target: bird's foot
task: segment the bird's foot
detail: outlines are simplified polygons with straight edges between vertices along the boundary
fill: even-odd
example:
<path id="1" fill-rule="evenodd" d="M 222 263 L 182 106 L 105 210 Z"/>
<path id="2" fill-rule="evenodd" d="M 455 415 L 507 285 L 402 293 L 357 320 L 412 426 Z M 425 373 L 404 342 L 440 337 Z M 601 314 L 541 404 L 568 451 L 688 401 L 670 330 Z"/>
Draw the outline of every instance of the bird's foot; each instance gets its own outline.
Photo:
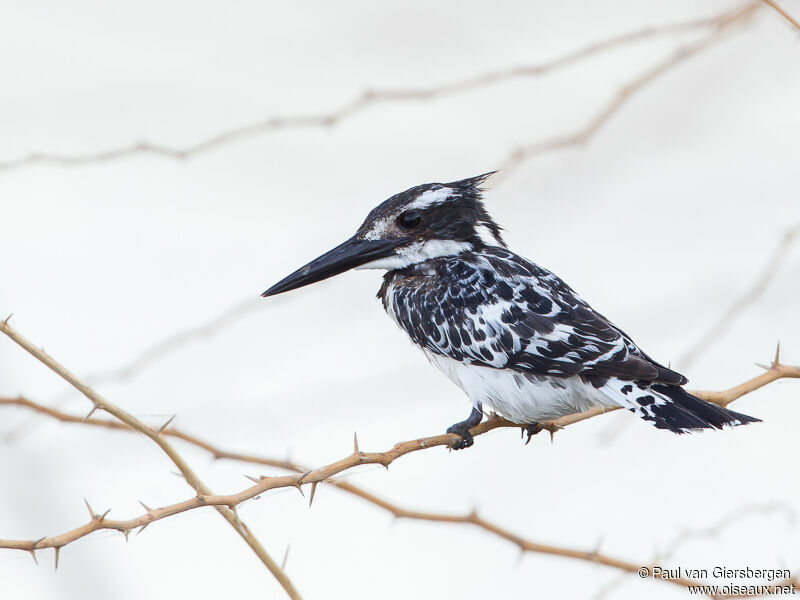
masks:
<path id="1" fill-rule="evenodd" d="M 461 437 L 450 446 L 451 449 L 456 450 L 464 449 L 470 447 L 474 444 L 474 439 L 472 435 L 469 431 L 470 426 L 466 426 L 462 423 L 458 423 L 448 428 L 446 433 L 453 433 Z"/>
<path id="2" fill-rule="evenodd" d="M 542 424 L 535 422 L 525 426 L 521 429 L 521 433 L 523 437 L 526 433 L 528 438 L 524 441 L 526 446 L 531 440 L 532 436 L 537 434 L 545 428 Z"/>
<path id="3" fill-rule="evenodd" d="M 546 430 L 550 432 L 551 442 L 555 433 L 563 428 L 563 427 L 552 422 L 547 421 L 542 423 L 535 422 L 521 427 L 521 436 L 523 439 L 527 433 L 527 437 L 525 440 L 525 446 L 529 443 L 533 435 L 535 435 L 541 431 Z"/>
<path id="4" fill-rule="evenodd" d="M 451 426 L 447 429 L 447 433 L 451 433 L 460 436 L 460 439 L 456 441 L 449 447 L 454 450 L 458 450 L 470 447 L 474 444 L 474 439 L 469 430 L 479 424 L 483 417 L 481 407 L 474 407 L 470 415 L 466 420 L 457 423 Z"/>

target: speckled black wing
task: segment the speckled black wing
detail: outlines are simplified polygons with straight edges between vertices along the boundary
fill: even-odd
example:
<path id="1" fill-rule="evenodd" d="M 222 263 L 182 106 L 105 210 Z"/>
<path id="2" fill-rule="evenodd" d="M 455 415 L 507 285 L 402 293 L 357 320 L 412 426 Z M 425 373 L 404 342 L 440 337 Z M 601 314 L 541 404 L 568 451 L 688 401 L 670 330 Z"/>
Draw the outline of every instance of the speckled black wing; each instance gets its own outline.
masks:
<path id="1" fill-rule="evenodd" d="M 682 385 L 686 379 L 649 358 L 619 329 L 585 303 L 574 291 L 555 275 L 505 249 L 491 248 L 478 253 L 431 261 L 426 265 L 388 274 L 380 293 L 387 311 L 418 345 L 435 354 L 474 364 L 541 375 L 560 376 L 579 375 L 600 385 L 609 377 Z"/>

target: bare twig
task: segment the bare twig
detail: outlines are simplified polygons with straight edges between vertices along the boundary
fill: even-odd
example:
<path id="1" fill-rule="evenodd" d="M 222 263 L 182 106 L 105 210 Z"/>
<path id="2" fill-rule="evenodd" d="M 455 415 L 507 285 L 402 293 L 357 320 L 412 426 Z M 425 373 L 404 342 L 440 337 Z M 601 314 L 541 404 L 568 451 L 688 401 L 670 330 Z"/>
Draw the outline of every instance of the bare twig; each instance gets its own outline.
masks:
<path id="1" fill-rule="evenodd" d="M 800 23 L 796 20 L 787 12 L 776 3 L 772 0 L 763 0 L 763 2 L 772 8 L 778 13 L 787 21 L 796 28 L 800 31 Z"/>
<path id="2" fill-rule="evenodd" d="M 597 552 L 574 550 L 530 541 L 480 517 L 474 513 L 467 515 L 445 515 L 403 509 L 346 481 L 332 480 L 333 476 L 361 464 L 380 464 L 387 466 L 401 456 L 423 449 L 452 444 L 456 436 L 448 434 L 399 443 L 390 450 L 382 453 L 363 453 L 356 444 L 352 454 L 339 461 L 317 469 L 309 469 L 294 462 L 225 451 L 195 436 L 168 427 L 163 430 L 163 435 L 176 437 L 208 451 L 216 458 L 224 458 L 271 466 L 293 471 L 293 475 L 253 479 L 255 485 L 237 494 L 222 496 L 200 494 L 187 501 L 156 509 L 148 509 L 147 514 L 125 521 L 95 520 L 64 534 L 38 540 L 0 540 L 0 547 L 32 551 L 47 547 L 62 546 L 99 529 L 113 529 L 125 532 L 159 519 L 204 506 L 234 506 L 267 490 L 283 487 L 300 487 L 306 484 L 329 483 L 391 512 L 398 517 L 444 522 L 472 524 L 519 545 L 522 550 L 574 558 L 614 567 L 629 572 L 634 572 L 642 566 L 603 555 Z M 800 367 L 781 365 L 777 356 L 768 371 L 730 389 L 718 392 L 694 392 L 699 396 L 723 406 L 773 381 L 783 378 L 800 378 Z M 0 404 L 22 406 L 66 422 L 116 429 L 130 429 L 128 425 L 114 421 L 92 418 L 86 420 L 36 403 L 24 398 L 0 398 Z M 496 416 L 492 417 L 471 430 L 474 436 L 501 427 L 520 427 Z M 550 431 L 601 413 L 593 411 L 549 423 Z M 672 582 L 681 585 L 694 585 L 698 582 L 679 579 Z"/>
<path id="3" fill-rule="evenodd" d="M 800 223 L 785 232 L 772 254 L 754 282 L 725 310 L 705 333 L 684 352 L 677 362 L 681 368 L 686 368 L 695 362 L 703 352 L 707 351 L 714 342 L 719 339 L 739 316 L 759 299 L 774 279 L 793 245 L 800 237 Z"/>
<path id="4" fill-rule="evenodd" d="M 7 321 L 0 323 L 0 331 L 58 375 L 77 389 L 92 402 L 95 409 L 107 412 L 132 429 L 143 434 L 155 442 L 177 467 L 186 481 L 197 494 L 196 499 L 213 494 L 198 477 L 182 457 L 159 431 L 151 427 L 104 398 L 81 381 L 67 369 L 16 331 Z M 244 540 L 278 581 L 290 598 L 299 600 L 301 597 L 286 574 L 272 558 L 245 524 L 239 520 L 232 509 L 234 504 L 221 504 L 215 505 L 216 510 L 223 516 Z M 41 539 L 25 548 L 33 553 L 38 548 L 53 547 L 58 555 L 59 549 L 71 540 L 57 538 Z M 94 517 L 81 529 L 85 532 L 80 537 L 99 528 L 105 528 L 109 521 L 104 517 Z M 145 526 L 154 520 L 156 511 L 148 510 L 137 526 Z M 124 530 L 130 532 L 130 526 Z"/>
<path id="5" fill-rule="evenodd" d="M 423 101 L 467 92 L 517 78 L 540 76 L 556 69 L 565 67 L 602 52 L 650 38 L 695 30 L 720 29 L 748 14 L 760 4 L 756 2 L 709 18 L 685 21 L 662 26 L 649 27 L 619 35 L 592 44 L 543 63 L 506 68 L 427 88 L 407 89 L 367 90 L 343 105 L 329 112 L 285 117 L 272 117 L 215 134 L 193 145 L 181 148 L 150 141 L 145 141 L 101 151 L 83 154 L 64 154 L 48 152 L 34 152 L 26 156 L 0 163 L 0 170 L 7 170 L 35 164 L 57 164 L 67 166 L 106 162 L 137 155 L 149 155 L 180 160 L 186 160 L 248 138 L 287 130 L 311 128 L 330 128 L 347 120 L 373 106 L 390 102 Z M 562 142 L 555 147 L 564 147 Z"/>
<path id="6" fill-rule="evenodd" d="M 572 133 L 558 136 L 520 147 L 511 152 L 498 168 L 499 172 L 493 179 L 497 181 L 519 166 L 522 162 L 540 154 L 583 144 L 587 142 L 638 93 L 644 89 L 651 83 L 689 58 L 708 48 L 721 39 L 733 25 L 739 24 L 752 15 L 759 3 L 749 3 L 733 11 L 720 16 L 710 34 L 695 42 L 682 46 L 669 57 L 645 71 L 621 87 L 615 96 L 605 105 L 584 125 Z"/>

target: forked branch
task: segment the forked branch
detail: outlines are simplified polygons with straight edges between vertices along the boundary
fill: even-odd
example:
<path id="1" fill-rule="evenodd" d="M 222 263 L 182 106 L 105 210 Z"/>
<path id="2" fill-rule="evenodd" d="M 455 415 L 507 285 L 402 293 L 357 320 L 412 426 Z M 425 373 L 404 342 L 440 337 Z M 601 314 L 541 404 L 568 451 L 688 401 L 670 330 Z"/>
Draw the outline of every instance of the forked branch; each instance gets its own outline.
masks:
<path id="1" fill-rule="evenodd" d="M 211 494 L 211 490 L 202 482 L 183 458 L 174 448 L 160 429 L 154 429 L 106 399 L 84 383 L 42 349 L 37 347 L 13 328 L 7 320 L 0 321 L 0 331 L 58 375 L 77 389 L 93 403 L 89 416 L 99 410 L 109 413 L 131 429 L 141 433 L 153 440 L 177 467 L 189 486 L 196 491 L 198 499 Z M 220 513 L 244 540 L 278 581 L 290 598 L 297 599 L 301 597 L 284 571 L 267 552 L 247 526 L 237 516 L 234 504 L 215 504 L 216 510 Z M 43 539 L 25 548 L 33 553 L 38 547 L 54 547 L 57 567 L 60 548 L 71 539 L 58 536 L 47 545 Z M 84 532 L 73 540 L 99 528 L 104 528 L 109 522 L 104 515 L 95 515 L 90 508 L 92 519 L 83 529 Z M 148 525 L 151 512 L 146 506 L 147 513 L 141 525 Z"/>

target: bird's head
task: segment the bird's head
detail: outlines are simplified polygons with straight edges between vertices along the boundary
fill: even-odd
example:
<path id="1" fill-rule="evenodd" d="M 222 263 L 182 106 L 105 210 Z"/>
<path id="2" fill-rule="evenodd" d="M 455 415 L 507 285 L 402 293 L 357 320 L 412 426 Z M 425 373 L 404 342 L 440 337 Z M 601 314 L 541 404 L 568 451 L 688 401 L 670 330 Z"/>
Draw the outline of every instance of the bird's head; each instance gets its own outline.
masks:
<path id="1" fill-rule="evenodd" d="M 353 237 L 294 272 L 264 292 L 261 296 L 271 296 L 320 281 L 354 268 L 399 269 L 431 259 L 452 256 L 490 246 L 504 246 L 500 228 L 491 218 L 485 209 L 481 199 L 481 185 L 493 172 L 450 183 L 433 183 L 416 186 L 389 198 L 372 210 Z"/>

